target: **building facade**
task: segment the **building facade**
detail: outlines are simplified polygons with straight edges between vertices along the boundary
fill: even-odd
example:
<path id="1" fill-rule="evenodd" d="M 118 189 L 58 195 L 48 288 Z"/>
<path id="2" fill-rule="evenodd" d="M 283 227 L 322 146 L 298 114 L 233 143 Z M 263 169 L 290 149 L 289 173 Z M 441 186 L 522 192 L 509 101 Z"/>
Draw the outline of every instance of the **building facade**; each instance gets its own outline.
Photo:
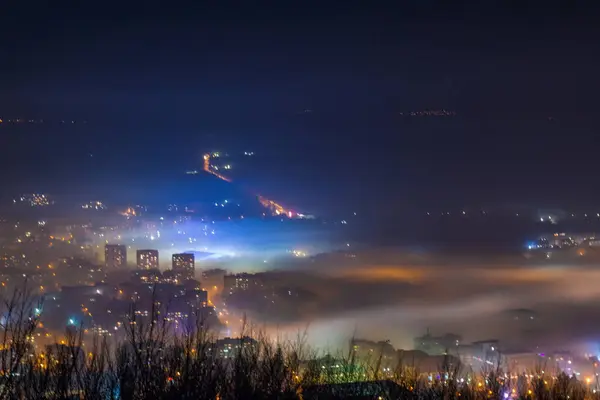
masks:
<path id="1" fill-rule="evenodd" d="M 172 269 L 175 274 L 182 279 L 193 279 L 195 274 L 195 259 L 194 254 L 190 253 L 181 253 L 179 254 L 173 254 L 172 259 Z"/>
<path id="2" fill-rule="evenodd" d="M 127 249 L 125 245 L 106 244 L 105 249 L 105 264 L 108 269 L 116 269 L 123 268 L 127 266 Z"/>
<path id="3" fill-rule="evenodd" d="M 136 254 L 137 262 L 137 268 L 143 270 L 158 269 L 159 265 L 159 257 L 158 250 L 153 250 L 147 249 L 145 250 L 137 250 Z"/>

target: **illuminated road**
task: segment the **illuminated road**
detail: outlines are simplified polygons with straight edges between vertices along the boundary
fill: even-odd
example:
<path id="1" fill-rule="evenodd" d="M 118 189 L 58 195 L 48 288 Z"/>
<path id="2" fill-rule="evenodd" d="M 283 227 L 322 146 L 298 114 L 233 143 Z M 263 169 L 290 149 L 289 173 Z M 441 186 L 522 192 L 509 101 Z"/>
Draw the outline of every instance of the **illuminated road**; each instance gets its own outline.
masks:
<path id="1" fill-rule="evenodd" d="M 301 215 L 295 213 L 291 210 L 285 208 L 278 203 L 259 194 L 256 194 L 257 198 L 259 202 L 263 207 L 267 209 L 274 215 L 279 215 L 286 216 L 290 218 Z M 221 174 L 217 172 L 215 167 L 211 165 L 211 155 L 207 153 L 203 157 L 204 161 L 203 168 L 204 171 L 226 182 L 231 183 L 232 179 L 228 178 Z"/>
<path id="2" fill-rule="evenodd" d="M 210 161 L 211 157 L 209 154 L 205 154 L 203 158 L 204 158 L 204 163 L 203 167 L 204 171 L 216 177 L 229 183 L 233 181 L 232 180 L 218 173 L 213 169 L 215 168 L 211 168 Z"/>

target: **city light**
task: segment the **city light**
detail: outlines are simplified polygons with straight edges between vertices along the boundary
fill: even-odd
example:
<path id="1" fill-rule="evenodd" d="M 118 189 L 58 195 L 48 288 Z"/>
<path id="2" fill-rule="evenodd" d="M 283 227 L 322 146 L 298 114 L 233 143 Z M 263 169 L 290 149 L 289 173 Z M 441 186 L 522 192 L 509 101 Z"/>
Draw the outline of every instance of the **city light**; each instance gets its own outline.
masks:
<path id="1" fill-rule="evenodd" d="M 416 8 L 403 2 L 311 5 L 302 4 L 178 7 L 165 1 L 157 16 L 127 4 L 111 9 L 110 22 L 103 21 L 89 1 L 66 10 L 24 2 L 23 12 L 2 7 L 4 37 L 0 121 L 2 192 L 0 199 L 0 331 L 1 398 L 348 398 L 402 398 L 440 400 L 600 400 L 600 225 L 600 197 L 595 174 L 600 145 L 595 97 L 600 61 L 593 49 L 600 30 L 598 7 L 546 4 L 542 7 L 484 2 L 470 8 L 429 2 Z"/>

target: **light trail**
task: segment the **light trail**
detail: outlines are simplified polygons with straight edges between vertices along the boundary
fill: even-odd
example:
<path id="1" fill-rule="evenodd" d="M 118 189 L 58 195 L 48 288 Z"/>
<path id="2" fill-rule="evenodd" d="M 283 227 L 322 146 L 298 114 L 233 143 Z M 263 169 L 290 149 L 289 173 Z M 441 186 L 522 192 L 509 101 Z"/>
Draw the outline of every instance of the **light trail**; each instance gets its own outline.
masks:
<path id="1" fill-rule="evenodd" d="M 259 194 L 256 194 L 258 201 L 262 206 L 270 211 L 272 215 L 285 216 L 289 218 L 293 218 L 294 216 L 298 217 L 301 215 L 296 213 L 291 210 L 284 208 L 282 205 Z M 211 168 L 211 155 L 208 153 L 203 156 L 204 161 L 203 168 L 204 171 L 226 182 L 231 183 L 232 179 L 228 178 L 223 175 L 216 172 L 214 168 Z"/>
<path id="2" fill-rule="evenodd" d="M 220 179 L 230 183 L 232 182 L 232 180 L 216 172 L 212 169 L 211 170 L 210 159 L 211 158 L 209 154 L 205 154 L 203 158 L 204 158 L 204 165 L 203 167 L 204 171 L 215 176 Z"/>

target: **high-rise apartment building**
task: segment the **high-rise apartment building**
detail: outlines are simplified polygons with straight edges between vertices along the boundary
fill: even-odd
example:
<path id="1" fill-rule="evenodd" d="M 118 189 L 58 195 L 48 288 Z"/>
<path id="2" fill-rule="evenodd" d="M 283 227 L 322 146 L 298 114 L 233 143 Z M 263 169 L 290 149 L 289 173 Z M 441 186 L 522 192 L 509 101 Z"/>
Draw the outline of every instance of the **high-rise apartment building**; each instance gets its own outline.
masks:
<path id="1" fill-rule="evenodd" d="M 179 275 L 185 279 L 193 279 L 195 271 L 195 258 L 193 253 L 181 253 L 179 254 L 173 254 L 172 259 L 172 268 L 173 272 Z"/>
<path id="2" fill-rule="evenodd" d="M 136 254 L 137 268 L 142 270 L 157 269 L 159 268 L 159 257 L 158 250 L 146 249 L 144 250 L 137 250 Z"/>
<path id="3" fill-rule="evenodd" d="M 108 270 L 113 269 L 123 268 L 127 266 L 127 249 L 125 245 L 106 244 L 105 249 L 105 264 Z"/>

